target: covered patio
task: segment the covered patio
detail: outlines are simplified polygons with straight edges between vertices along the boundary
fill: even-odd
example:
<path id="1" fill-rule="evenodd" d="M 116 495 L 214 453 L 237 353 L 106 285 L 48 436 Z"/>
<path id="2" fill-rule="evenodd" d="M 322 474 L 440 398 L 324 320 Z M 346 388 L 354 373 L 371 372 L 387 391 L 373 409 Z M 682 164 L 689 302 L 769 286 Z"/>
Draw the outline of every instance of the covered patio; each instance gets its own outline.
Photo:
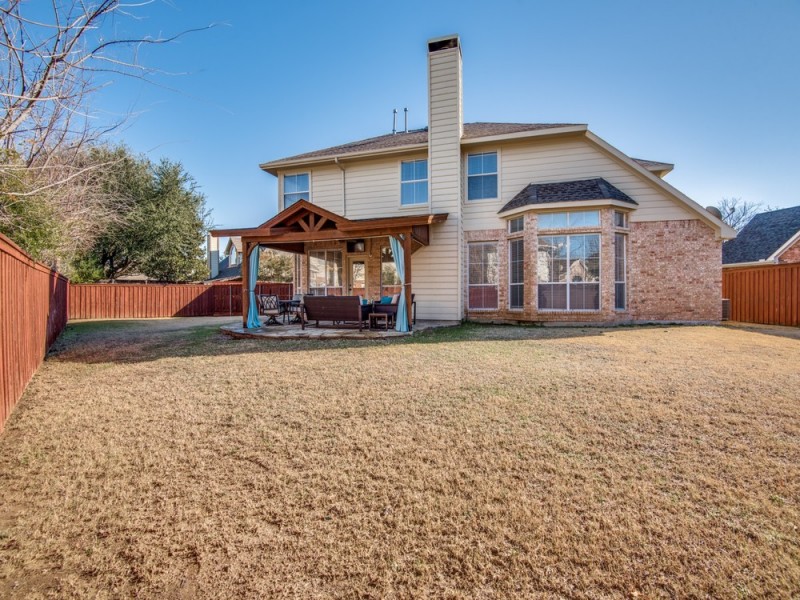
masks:
<path id="1" fill-rule="evenodd" d="M 262 330 L 255 294 L 258 265 L 258 248 L 263 247 L 293 253 L 300 256 L 295 269 L 295 288 L 298 293 L 322 296 L 359 296 L 369 301 L 395 294 L 398 300 L 395 328 L 398 333 L 410 332 L 413 326 L 412 301 L 412 254 L 430 243 L 430 226 L 445 222 L 449 214 L 442 213 L 366 219 L 348 219 L 301 199 L 260 226 L 249 228 L 212 230 L 213 237 L 240 236 L 242 240 L 242 285 L 243 289 L 242 330 Z M 270 329 L 280 329 L 284 325 L 272 325 Z"/>

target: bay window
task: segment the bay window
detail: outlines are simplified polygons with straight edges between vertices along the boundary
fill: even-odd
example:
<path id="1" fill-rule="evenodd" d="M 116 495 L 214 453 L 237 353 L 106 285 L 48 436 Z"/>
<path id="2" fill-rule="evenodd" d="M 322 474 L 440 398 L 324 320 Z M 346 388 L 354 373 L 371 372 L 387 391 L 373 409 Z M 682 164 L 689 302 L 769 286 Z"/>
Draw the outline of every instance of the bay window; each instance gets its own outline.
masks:
<path id="1" fill-rule="evenodd" d="M 524 241 L 522 238 L 514 239 L 509 242 L 509 309 L 522 309 L 524 306 Z"/>
<path id="2" fill-rule="evenodd" d="M 600 310 L 600 234 L 579 235 L 539 236 L 537 258 L 538 306 L 539 310 Z"/>
<path id="3" fill-rule="evenodd" d="M 627 235 L 616 232 L 614 239 L 615 260 L 614 264 L 615 268 L 615 310 L 624 310 L 627 308 L 626 285 L 626 249 Z"/>

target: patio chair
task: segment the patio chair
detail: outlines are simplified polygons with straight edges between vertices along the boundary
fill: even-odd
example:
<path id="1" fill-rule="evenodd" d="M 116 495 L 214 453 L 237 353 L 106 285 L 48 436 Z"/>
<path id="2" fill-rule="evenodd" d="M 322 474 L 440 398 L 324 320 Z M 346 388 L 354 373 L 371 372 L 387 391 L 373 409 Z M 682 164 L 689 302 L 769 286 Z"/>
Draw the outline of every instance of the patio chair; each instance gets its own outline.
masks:
<path id="1" fill-rule="evenodd" d="M 269 317 L 264 325 L 281 325 L 276 318 L 281 315 L 280 303 L 277 295 L 259 295 L 258 299 L 259 305 L 259 313 Z"/>

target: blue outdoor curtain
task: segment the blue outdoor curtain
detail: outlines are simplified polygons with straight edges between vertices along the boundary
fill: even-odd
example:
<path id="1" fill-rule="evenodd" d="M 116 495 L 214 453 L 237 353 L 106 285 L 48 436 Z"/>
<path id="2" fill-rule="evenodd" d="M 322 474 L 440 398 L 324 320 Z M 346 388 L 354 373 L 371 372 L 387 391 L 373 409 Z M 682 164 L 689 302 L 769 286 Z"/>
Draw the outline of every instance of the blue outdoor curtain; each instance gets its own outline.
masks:
<path id="1" fill-rule="evenodd" d="M 398 276 L 403 283 L 398 304 L 395 329 L 399 332 L 406 332 L 410 331 L 406 307 L 405 280 L 405 264 L 403 247 L 400 240 L 390 235 L 389 240 Z"/>
<path id="2" fill-rule="evenodd" d="M 253 246 L 249 259 L 249 306 L 247 318 L 247 328 L 259 328 L 261 325 L 255 291 L 258 278 L 260 246 Z"/>

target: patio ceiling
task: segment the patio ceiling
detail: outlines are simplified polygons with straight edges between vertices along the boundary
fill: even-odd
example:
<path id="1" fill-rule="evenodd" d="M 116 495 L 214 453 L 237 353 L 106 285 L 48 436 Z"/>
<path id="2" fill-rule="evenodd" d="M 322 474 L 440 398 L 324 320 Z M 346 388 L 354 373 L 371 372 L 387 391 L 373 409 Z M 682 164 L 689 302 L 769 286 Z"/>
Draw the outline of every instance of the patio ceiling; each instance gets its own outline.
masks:
<path id="1" fill-rule="evenodd" d="M 410 233 L 411 239 L 417 248 L 429 245 L 429 225 L 445 222 L 449 213 L 443 213 L 351 220 L 303 200 L 301 200 L 255 228 L 225 229 L 211 230 L 211 235 L 215 237 L 228 236 L 241 236 L 243 242 L 265 246 L 296 253 L 304 253 L 304 243 L 310 242 L 357 239 L 375 237 L 393 236 Z"/>

